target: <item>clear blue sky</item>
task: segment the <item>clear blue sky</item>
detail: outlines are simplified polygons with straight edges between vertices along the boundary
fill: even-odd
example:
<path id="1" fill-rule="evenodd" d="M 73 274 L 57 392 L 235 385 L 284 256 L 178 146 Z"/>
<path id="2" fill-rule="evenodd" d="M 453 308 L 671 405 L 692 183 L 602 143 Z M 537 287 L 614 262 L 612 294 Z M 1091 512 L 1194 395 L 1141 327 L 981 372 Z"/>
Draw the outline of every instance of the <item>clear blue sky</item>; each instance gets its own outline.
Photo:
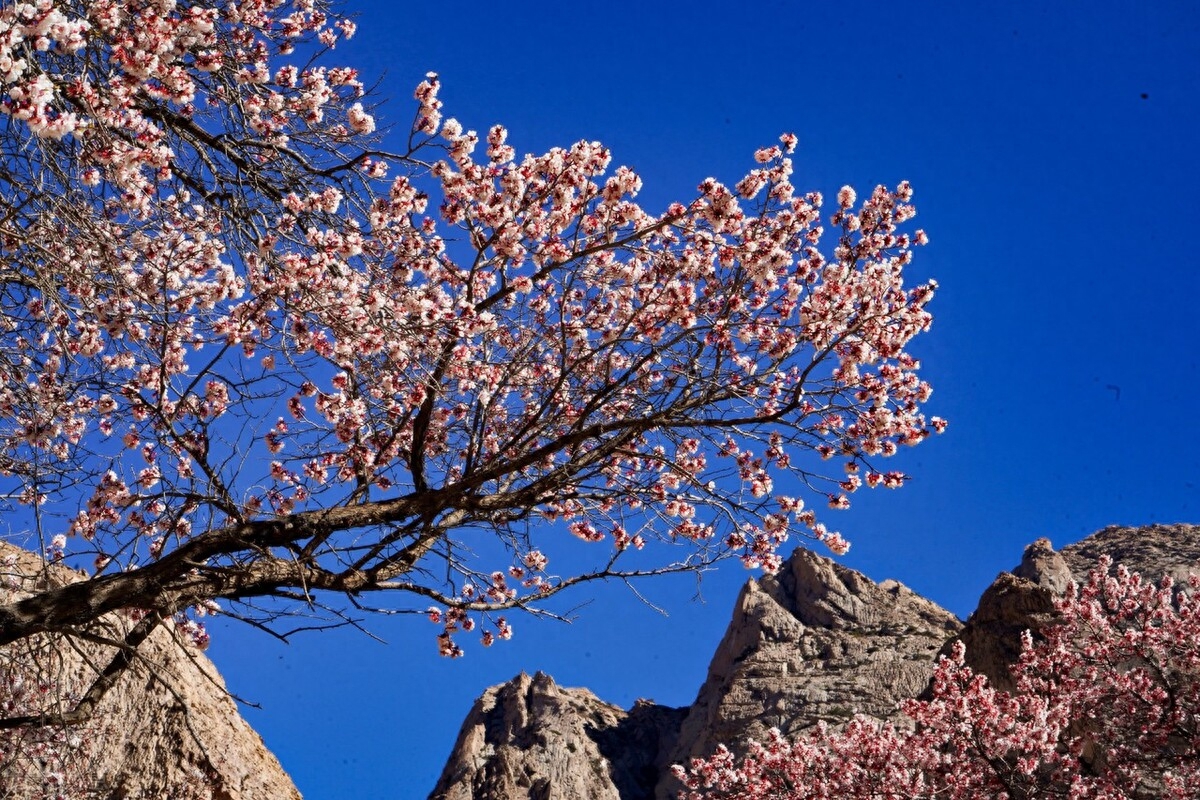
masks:
<path id="1" fill-rule="evenodd" d="M 844 562 L 878 580 L 893 576 L 964 617 L 996 573 L 1015 564 L 1025 543 L 1044 535 L 1064 545 L 1110 523 L 1200 522 L 1200 321 L 1200 154 L 1200 9 L 1186 2 L 823 4 L 803 2 L 571 3 L 401 3 L 349 0 L 359 12 L 360 34 L 337 51 L 391 100 L 380 115 L 404 128 L 412 116 L 411 89 L 429 69 L 441 73 L 446 111 L 474 129 L 504 122 L 519 153 L 598 138 L 644 177 L 646 206 L 687 198 L 703 177 L 736 181 L 750 164 L 752 151 L 790 129 L 799 135 L 796 184 L 830 193 L 846 182 L 863 189 L 908 178 L 932 244 L 919 252 L 913 273 L 940 281 L 933 330 L 914 345 L 936 390 L 928 410 L 952 421 L 949 430 L 895 464 L 916 477 L 903 491 L 862 493 L 834 522 L 854 543 Z M 422 798 L 430 791 L 471 703 L 487 686 L 539 669 L 623 707 L 644 696 L 675 706 L 692 702 L 746 572 L 732 564 L 698 586 L 689 579 L 642 585 L 646 595 L 671 613 L 663 618 L 616 585 L 571 597 L 583 606 L 572 626 L 517 618 L 515 639 L 451 662 L 437 657 L 433 626 L 419 618 L 373 620 L 372 629 L 387 645 L 352 632 L 311 634 L 286 647 L 243 629 L 216 626 L 211 652 L 235 693 L 262 706 L 245 712 L 308 798 Z"/>

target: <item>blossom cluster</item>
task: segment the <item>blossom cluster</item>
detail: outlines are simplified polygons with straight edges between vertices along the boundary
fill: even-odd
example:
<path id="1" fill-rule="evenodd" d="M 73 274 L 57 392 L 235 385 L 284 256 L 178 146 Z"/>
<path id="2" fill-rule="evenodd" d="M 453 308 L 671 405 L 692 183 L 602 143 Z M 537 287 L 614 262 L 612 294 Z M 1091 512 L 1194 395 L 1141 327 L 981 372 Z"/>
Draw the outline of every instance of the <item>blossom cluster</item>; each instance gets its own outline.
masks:
<path id="1" fill-rule="evenodd" d="M 901 706 L 913 726 L 901 727 L 860 716 L 839 731 L 823 725 L 792 742 L 773 729 L 765 742 L 751 742 L 743 757 L 722 746 L 714 756 L 674 769 L 690 800 L 706 798 L 797 800 L 804 798 L 867 798 L 887 800 L 1054 797 L 1106 799 L 1148 797 L 1191 799 L 1200 783 L 1200 615 L 1197 604 L 1200 576 L 1191 576 L 1186 591 L 1178 591 L 1169 578 L 1155 585 L 1122 568 L 1110 575 L 1111 561 L 1105 557 L 1082 588 L 1074 586 L 1057 605 L 1061 621 L 1039 632 L 1039 642 L 1027 631 L 1023 654 L 1013 670 L 1017 688 L 1011 693 L 996 690 L 964 664 L 964 648 L 957 644 L 952 655 L 941 659 L 934 674 L 930 699 L 908 701 Z"/>

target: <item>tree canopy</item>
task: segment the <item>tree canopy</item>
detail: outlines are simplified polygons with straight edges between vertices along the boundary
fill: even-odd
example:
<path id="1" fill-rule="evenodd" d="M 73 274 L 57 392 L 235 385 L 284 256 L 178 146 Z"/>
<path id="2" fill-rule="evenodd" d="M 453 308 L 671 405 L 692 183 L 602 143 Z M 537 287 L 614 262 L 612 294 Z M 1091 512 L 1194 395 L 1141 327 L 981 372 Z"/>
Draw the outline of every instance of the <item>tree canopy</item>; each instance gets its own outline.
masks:
<path id="1" fill-rule="evenodd" d="M 0 8 L 0 486 L 28 522 L 28 542 L 86 572 L 83 580 L 0 602 L 0 645 L 42 633 L 81 632 L 112 611 L 136 618 L 120 658 L 171 617 L 200 644 L 206 635 L 194 616 L 215 606 L 269 628 L 275 599 L 343 613 L 367 602 L 428 612 L 447 656 L 463 652 L 456 635 L 477 628 L 484 644 L 512 633 L 506 610 L 527 609 L 580 582 L 698 569 L 726 557 L 771 571 L 784 541 L 799 534 L 844 552 L 846 540 L 823 524 L 816 509 L 845 509 L 859 487 L 900 486 L 906 477 L 879 462 L 946 425 L 922 411 L 930 392 L 906 346 L 929 325 L 934 281 L 906 287 L 903 274 L 926 233 L 907 224 L 915 214 L 908 183 L 858 196 L 845 186 L 832 204 L 791 184 L 793 134 L 755 152 L 746 175 L 728 185 L 709 177 L 691 195 L 652 211 L 636 202 L 642 180 L 595 141 L 519 157 L 499 124 L 478 135 L 444 114 L 434 73 L 417 86 L 411 125 L 385 128 L 357 71 L 336 62 L 356 26 L 317 0 L 37 0 Z M 558 573 L 557 543 L 572 536 L 593 544 L 595 567 Z"/>

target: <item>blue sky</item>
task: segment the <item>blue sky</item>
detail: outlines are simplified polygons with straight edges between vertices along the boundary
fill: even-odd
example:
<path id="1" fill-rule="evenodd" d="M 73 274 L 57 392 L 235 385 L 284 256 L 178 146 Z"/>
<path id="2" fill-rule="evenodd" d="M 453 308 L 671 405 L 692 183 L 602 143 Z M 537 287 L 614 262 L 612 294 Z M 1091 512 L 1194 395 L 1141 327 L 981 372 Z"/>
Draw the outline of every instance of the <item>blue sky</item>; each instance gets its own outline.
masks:
<path id="1" fill-rule="evenodd" d="M 411 90 L 429 69 L 441 73 L 446 112 L 478 131 L 502 122 L 519 153 L 598 138 L 645 179 L 641 200 L 650 208 L 684 198 L 708 175 L 733 182 L 751 166 L 753 151 L 788 130 L 798 134 L 796 185 L 830 194 L 846 182 L 864 190 L 909 179 L 931 245 L 918 252 L 913 276 L 939 280 L 934 327 L 913 346 L 935 391 L 928 410 L 951 420 L 949 431 L 892 463 L 915 477 L 902 491 L 861 493 L 834 521 L 854 544 L 844 562 L 878 580 L 892 576 L 964 617 L 996 573 L 1015 564 L 1024 545 L 1041 535 L 1065 545 L 1107 524 L 1200 521 L 1200 355 L 1200 246 L 1200 162 L 1195 143 L 1200 121 L 1200 11 L 1191 3 L 816 4 L 797 2 L 588 3 L 403 3 L 351 0 L 361 31 L 336 54 L 379 82 L 380 117 L 403 130 L 412 116 Z M 434 625 L 415 617 L 371 620 L 371 631 L 388 644 L 348 631 L 309 634 L 286 646 L 243 628 L 216 625 L 211 653 L 236 694 L 262 706 L 245 712 L 308 798 L 417 798 L 430 792 L 470 704 L 488 686 L 539 669 L 623 707 L 644 696 L 674 706 L 692 702 L 747 572 L 732 564 L 700 583 L 688 577 L 642 585 L 644 595 L 670 613 L 663 617 L 617 585 L 574 594 L 577 621 L 570 625 L 517 618 L 515 639 L 451 662 L 437 657 Z"/>

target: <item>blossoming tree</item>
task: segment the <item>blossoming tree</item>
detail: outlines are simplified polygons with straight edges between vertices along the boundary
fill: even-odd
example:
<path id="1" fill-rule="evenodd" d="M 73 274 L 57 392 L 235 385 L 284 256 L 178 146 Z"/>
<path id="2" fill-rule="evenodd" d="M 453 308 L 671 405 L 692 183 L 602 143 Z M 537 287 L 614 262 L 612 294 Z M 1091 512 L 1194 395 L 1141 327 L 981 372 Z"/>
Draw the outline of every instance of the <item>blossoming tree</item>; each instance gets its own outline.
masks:
<path id="1" fill-rule="evenodd" d="M 798 532 L 841 552 L 847 543 L 819 521 L 812 506 L 844 508 L 860 485 L 898 487 L 905 478 L 877 462 L 945 425 L 921 412 L 930 391 L 905 347 L 928 324 L 933 282 L 906 288 L 902 274 L 925 233 L 903 227 L 914 214 L 909 185 L 875 189 L 861 201 L 845 187 L 830 215 L 836 243 L 822 251 L 822 197 L 791 184 L 793 135 L 757 152 L 749 173 L 731 186 L 707 178 L 693 195 L 653 212 L 635 202 L 642 181 L 594 141 L 519 158 L 499 125 L 480 136 L 443 115 L 436 75 L 419 84 L 411 130 L 385 138 L 353 69 L 331 63 L 333 49 L 356 29 L 316 0 L 32 0 L 0 8 L 0 487 L 21 509 L 42 552 L 85 570 L 85 579 L 0 603 L 0 645 L 45 632 L 80 631 L 115 611 L 138 620 L 121 644 L 124 659 L 165 619 L 205 641 L 196 616 L 221 601 L 236 614 L 279 599 L 314 606 L 357 605 L 367 593 L 396 597 L 389 607 L 428 608 L 445 655 L 462 652 L 455 635 L 477 627 L 485 645 L 512 632 L 505 610 L 527 609 L 580 582 L 697 569 L 727 556 L 770 570 L 781 542 Z M 596 567 L 559 575 L 553 557 L 571 535 L 593 544 Z M 0 725 L 46 721 L 31 713 Z"/>
<path id="2" fill-rule="evenodd" d="M 744 759 L 723 748 L 712 757 L 674 770 L 687 788 L 687 799 L 786 800 L 833 798 L 884 800 L 1006 798 L 1017 800 L 1046 797 L 1109 800 L 1129 798 L 1195 798 L 1200 775 L 1200 576 L 1192 575 L 1187 592 L 1177 593 L 1169 578 L 1156 586 L 1123 569 L 1110 576 L 1111 561 L 1104 559 L 1083 588 L 1073 587 L 1057 605 L 1062 622 L 1040 632 L 1045 638 L 1035 645 L 1027 632 L 1024 651 L 1013 672 L 1017 687 L 1012 694 L 995 690 L 963 663 L 962 645 L 937 665 L 930 701 L 909 701 L 901 707 L 916 726 L 908 730 L 859 716 L 838 732 L 822 725 L 795 743 L 786 741 L 776 729 L 765 743 L 751 743 Z"/>

